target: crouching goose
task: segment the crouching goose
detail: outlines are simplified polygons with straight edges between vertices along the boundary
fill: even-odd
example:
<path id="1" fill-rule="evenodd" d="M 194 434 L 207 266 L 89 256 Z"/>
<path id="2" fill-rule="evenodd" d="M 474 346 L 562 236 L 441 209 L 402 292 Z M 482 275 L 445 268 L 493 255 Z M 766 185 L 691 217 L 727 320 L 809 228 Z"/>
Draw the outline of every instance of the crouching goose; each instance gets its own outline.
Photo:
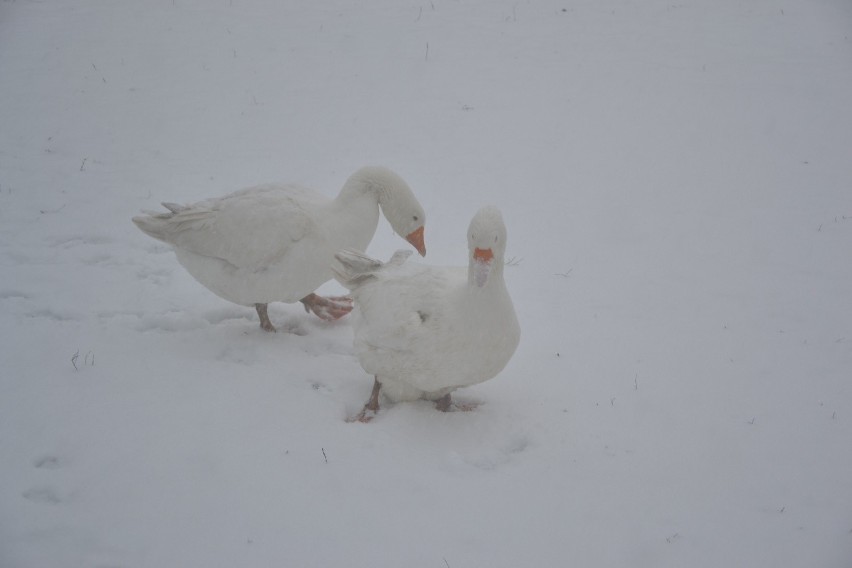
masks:
<path id="1" fill-rule="evenodd" d="M 424 211 L 405 181 L 385 167 L 364 167 L 350 176 L 336 198 L 331 199 L 308 189 L 293 185 L 266 184 L 188 205 L 162 203 L 169 212 L 148 214 L 131 219 L 143 232 L 173 246 L 178 260 L 194 278 L 217 295 L 234 303 L 256 308 L 262 329 L 276 331 L 267 314 L 267 304 L 274 301 L 290 303 L 301 301 L 305 308 L 326 321 L 339 318 L 352 311 L 352 299 L 347 297 L 321 297 L 313 292 L 332 277 L 331 266 L 334 253 L 344 248 L 365 251 L 377 228 L 380 208 L 393 229 L 424 255 Z"/>
<path id="2" fill-rule="evenodd" d="M 372 395 L 357 419 L 368 422 L 379 409 L 380 393 L 391 401 L 434 400 L 439 410 L 448 411 L 452 406 L 451 391 L 494 378 L 507 364 L 519 343 L 520 329 L 503 277 L 506 231 L 499 209 L 486 207 L 475 213 L 468 230 L 468 267 L 433 267 L 405 262 L 411 251 L 398 251 L 389 262 L 383 263 L 354 251 L 342 251 L 334 255 L 339 263 L 334 270 L 336 279 L 351 292 L 354 302 L 355 351 L 363 369 L 375 377 Z"/>

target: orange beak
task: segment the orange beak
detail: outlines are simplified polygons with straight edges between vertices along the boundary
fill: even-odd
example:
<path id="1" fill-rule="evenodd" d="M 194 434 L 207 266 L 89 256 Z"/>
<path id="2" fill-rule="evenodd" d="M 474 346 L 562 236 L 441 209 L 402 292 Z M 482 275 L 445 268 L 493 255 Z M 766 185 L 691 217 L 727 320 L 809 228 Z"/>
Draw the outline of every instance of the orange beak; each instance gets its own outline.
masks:
<path id="1" fill-rule="evenodd" d="M 475 248 L 473 256 L 477 260 L 481 262 L 490 262 L 493 258 L 493 253 L 492 249 L 485 249 Z"/>
<path id="2" fill-rule="evenodd" d="M 492 249 L 485 249 L 475 248 L 473 255 L 474 262 L 472 266 L 474 281 L 479 288 L 483 287 L 488 279 L 492 267 L 493 257 L 494 257 Z"/>
<path id="3" fill-rule="evenodd" d="M 405 237 L 408 242 L 414 246 L 421 256 L 425 257 L 426 251 L 424 241 L 424 226 L 422 226 L 417 229 Z"/>

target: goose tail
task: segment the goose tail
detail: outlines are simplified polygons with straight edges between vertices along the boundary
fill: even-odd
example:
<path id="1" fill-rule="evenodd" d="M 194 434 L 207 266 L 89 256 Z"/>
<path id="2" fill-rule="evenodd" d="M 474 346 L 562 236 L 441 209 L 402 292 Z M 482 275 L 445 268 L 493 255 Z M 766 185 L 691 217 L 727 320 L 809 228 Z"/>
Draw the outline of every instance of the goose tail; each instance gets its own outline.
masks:
<path id="1" fill-rule="evenodd" d="M 401 265 L 413 252 L 409 250 L 398 250 L 387 263 L 378 260 L 359 252 L 346 249 L 335 254 L 336 264 L 331 267 L 337 281 L 346 288 L 352 290 L 365 282 L 375 278 L 376 274 L 384 269 Z"/>
<path id="2" fill-rule="evenodd" d="M 174 235 L 186 226 L 187 222 L 198 221 L 198 215 L 193 215 L 189 206 L 165 202 L 161 204 L 169 211 L 165 212 L 142 210 L 143 215 L 133 217 L 132 222 L 141 230 L 148 235 L 159 240 L 170 243 L 174 240 Z"/>

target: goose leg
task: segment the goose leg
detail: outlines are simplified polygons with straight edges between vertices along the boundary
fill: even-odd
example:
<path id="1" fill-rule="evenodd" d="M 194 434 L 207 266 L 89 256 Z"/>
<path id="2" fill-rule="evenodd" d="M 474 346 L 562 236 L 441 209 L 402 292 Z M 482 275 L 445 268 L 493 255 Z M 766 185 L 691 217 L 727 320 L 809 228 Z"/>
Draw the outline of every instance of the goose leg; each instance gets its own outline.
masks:
<path id="1" fill-rule="evenodd" d="M 376 376 L 374 379 L 374 383 L 370 398 L 365 406 L 365 410 L 369 410 L 373 412 L 378 412 L 379 408 L 379 399 L 381 384 Z"/>
<path id="2" fill-rule="evenodd" d="M 443 412 L 447 412 L 451 410 L 453 403 L 450 392 L 435 401 L 435 405 L 436 409 Z"/>
<path id="3" fill-rule="evenodd" d="M 364 423 L 370 422 L 375 416 L 379 409 L 379 400 L 381 384 L 376 376 L 371 394 L 371 395 L 361 412 L 349 421 L 356 421 Z"/>
<path id="4" fill-rule="evenodd" d="M 265 303 L 256 303 L 255 306 L 257 312 L 260 319 L 260 326 L 263 330 L 272 332 L 276 332 L 276 329 L 269 319 L 268 315 L 267 306 L 269 306 Z"/>
<path id="5" fill-rule="evenodd" d="M 435 406 L 437 410 L 444 412 L 456 411 L 456 410 L 465 412 L 474 410 L 478 405 L 478 403 L 456 403 L 452 400 L 451 393 L 446 394 L 435 401 Z"/>
<path id="6" fill-rule="evenodd" d="M 351 297 L 324 297 L 312 293 L 300 300 L 304 305 L 306 312 L 312 312 L 323 320 L 332 321 L 340 318 L 351 312 L 353 308 L 353 302 Z"/>

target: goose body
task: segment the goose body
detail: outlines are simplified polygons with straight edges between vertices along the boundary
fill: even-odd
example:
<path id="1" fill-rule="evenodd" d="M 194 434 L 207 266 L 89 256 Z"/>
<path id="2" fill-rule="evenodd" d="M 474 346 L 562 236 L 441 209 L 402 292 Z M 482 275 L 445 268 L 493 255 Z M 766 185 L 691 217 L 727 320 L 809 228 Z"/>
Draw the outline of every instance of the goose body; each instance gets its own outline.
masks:
<path id="1" fill-rule="evenodd" d="M 376 230 L 381 209 L 395 231 L 403 235 L 424 255 L 423 230 L 426 214 L 403 179 L 384 167 L 367 167 L 355 172 L 347 181 L 337 197 L 332 199 L 300 186 L 267 184 L 241 190 L 219 198 L 207 199 L 190 205 L 162 204 L 170 211 L 134 217 L 133 222 L 146 234 L 173 246 L 178 260 L 195 279 L 220 297 L 237 304 L 257 307 L 263 327 L 267 304 L 274 301 L 291 302 L 302 301 L 319 316 L 331 319 L 342 316 L 352 308 L 340 297 L 330 305 L 312 292 L 333 276 L 330 267 L 334 253 L 342 248 L 366 249 Z"/>
<path id="2" fill-rule="evenodd" d="M 434 267 L 404 262 L 410 252 L 400 251 L 386 264 L 354 252 L 344 251 L 337 254 L 336 278 L 350 290 L 355 303 L 354 344 L 356 354 L 363 369 L 375 377 L 374 395 L 364 411 L 377 411 L 379 392 L 391 401 L 436 400 L 444 411 L 449 407 L 451 391 L 494 378 L 510 360 L 519 342 L 520 328 L 503 276 L 503 270 L 506 234 L 501 215 L 497 209 L 489 207 L 479 211 L 472 221 L 468 232 L 469 267 Z"/>

